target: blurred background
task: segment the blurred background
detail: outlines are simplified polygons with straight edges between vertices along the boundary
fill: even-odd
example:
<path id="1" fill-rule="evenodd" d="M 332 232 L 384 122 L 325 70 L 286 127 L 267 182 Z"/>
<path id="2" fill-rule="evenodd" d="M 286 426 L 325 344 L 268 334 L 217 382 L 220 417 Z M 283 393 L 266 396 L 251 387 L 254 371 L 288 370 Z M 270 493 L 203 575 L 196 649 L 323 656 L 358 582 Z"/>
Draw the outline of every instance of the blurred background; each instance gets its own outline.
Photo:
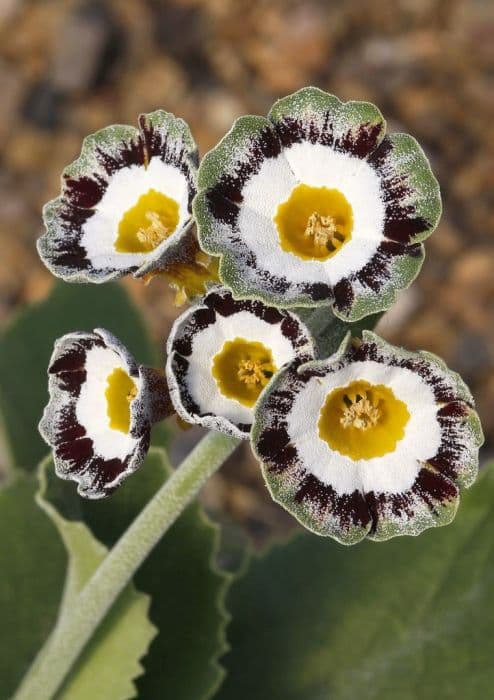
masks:
<path id="1" fill-rule="evenodd" d="M 347 0 L 343 3 L 320 0 L 0 0 L 0 323 L 4 325 L 20 305 L 44 298 L 54 280 L 37 258 L 34 242 L 40 232 L 41 205 L 58 194 L 61 169 L 78 155 L 83 136 L 113 122 L 136 124 L 137 114 L 161 107 L 188 120 L 203 155 L 229 128 L 236 117 L 246 113 L 265 114 L 275 99 L 310 83 L 346 99 L 375 101 L 387 119 L 390 130 L 411 132 L 424 147 L 443 191 L 444 212 L 441 224 L 426 245 L 428 255 L 421 276 L 380 323 L 378 332 L 393 343 L 437 353 L 465 377 L 475 396 L 488 440 L 483 456 L 492 456 L 494 443 L 494 4 L 488 0 Z M 202 497 L 209 508 L 242 524 L 259 543 L 294 526 L 292 519 L 269 499 L 247 445 L 208 484 Z M 177 312 L 172 303 L 173 293 L 158 279 L 146 287 L 133 279 L 123 282 L 145 316 L 156 341 L 162 343 Z M 180 433 L 171 451 L 176 462 L 199 436 L 199 429 Z"/>

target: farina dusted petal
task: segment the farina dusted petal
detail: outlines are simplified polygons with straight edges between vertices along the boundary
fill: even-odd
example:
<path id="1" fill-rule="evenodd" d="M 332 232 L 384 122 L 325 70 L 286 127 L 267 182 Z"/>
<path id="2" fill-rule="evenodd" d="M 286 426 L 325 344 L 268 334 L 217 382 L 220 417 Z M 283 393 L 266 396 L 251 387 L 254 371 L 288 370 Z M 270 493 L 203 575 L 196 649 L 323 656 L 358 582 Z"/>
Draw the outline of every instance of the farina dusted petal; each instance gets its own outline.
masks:
<path id="1" fill-rule="evenodd" d="M 306 88 L 275 103 L 267 118 L 250 116 L 240 118 L 220 143 L 204 157 L 199 170 L 199 191 L 194 203 L 201 245 L 206 252 L 220 257 L 220 279 L 240 298 L 257 298 L 266 303 L 284 307 L 332 305 L 335 313 L 345 320 L 355 320 L 390 307 L 398 291 L 408 286 L 418 273 L 424 257 L 422 241 L 435 229 L 441 212 L 439 188 L 421 148 L 413 138 L 403 134 L 385 135 L 385 122 L 378 109 L 369 103 L 355 102 L 344 103 L 316 88 Z"/>
<path id="2" fill-rule="evenodd" d="M 460 378 L 435 357 L 427 353 L 412 353 L 391 346 L 369 331 L 364 331 L 363 340 L 352 343 L 346 337 L 338 352 L 330 358 L 301 365 L 289 365 L 277 374 L 257 405 L 251 439 L 272 496 L 307 527 L 318 534 L 330 536 L 345 544 L 353 544 L 365 538 L 380 540 L 403 534 L 417 535 L 426 528 L 449 523 L 454 517 L 459 501 L 459 488 L 471 486 L 476 477 L 478 466 L 478 450 L 484 438 L 470 392 Z"/>
<path id="3" fill-rule="evenodd" d="M 56 475 L 77 482 L 79 495 L 95 499 L 109 495 L 128 476 L 140 466 L 148 450 L 151 424 L 171 413 L 165 381 L 154 369 L 137 365 L 131 355 L 115 336 L 103 329 L 96 329 L 93 333 L 81 332 L 69 333 L 56 341 L 48 370 L 50 399 L 39 426 L 41 435 L 53 449 Z"/>
<path id="4" fill-rule="evenodd" d="M 105 282 L 131 273 L 138 277 L 162 268 L 179 257 L 192 221 L 191 206 L 196 190 L 197 148 L 186 123 L 172 114 L 160 110 L 139 117 L 139 129 L 129 126 L 110 126 L 84 139 L 80 157 L 65 169 L 62 176 L 62 194 L 44 207 L 43 215 L 46 231 L 38 241 L 38 251 L 43 261 L 55 275 L 72 282 Z"/>
<path id="5" fill-rule="evenodd" d="M 199 424 L 241 438 L 248 437 L 253 417 L 253 408 L 259 395 L 279 368 L 291 361 L 303 362 L 314 358 L 314 346 L 308 330 L 294 314 L 266 306 L 258 301 L 236 301 L 227 290 L 219 288 L 210 292 L 203 301 L 194 305 L 176 320 L 168 340 L 167 378 L 172 401 L 178 414 L 186 421 Z"/>

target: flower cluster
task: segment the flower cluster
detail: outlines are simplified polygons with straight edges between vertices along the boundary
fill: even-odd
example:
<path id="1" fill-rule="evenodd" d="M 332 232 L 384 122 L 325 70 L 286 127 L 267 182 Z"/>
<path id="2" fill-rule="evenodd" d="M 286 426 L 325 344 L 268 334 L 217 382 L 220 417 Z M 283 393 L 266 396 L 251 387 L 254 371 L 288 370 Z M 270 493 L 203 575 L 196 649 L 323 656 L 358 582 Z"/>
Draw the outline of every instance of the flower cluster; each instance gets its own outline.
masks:
<path id="1" fill-rule="evenodd" d="M 455 516 L 460 489 L 475 481 L 482 432 L 471 394 L 461 379 L 432 354 L 394 348 L 369 331 L 352 338 L 350 323 L 389 308 L 420 271 L 424 255 L 424 239 L 436 228 L 441 212 L 440 190 L 421 147 L 408 134 L 386 134 L 385 120 L 375 106 L 360 102 L 344 103 L 316 88 L 306 88 L 275 103 L 267 118 L 250 116 L 239 118 L 226 137 L 198 163 L 197 150 L 186 123 L 161 110 L 139 118 L 139 129 L 115 125 L 85 139 L 80 157 L 63 172 L 62 194 L 44 207 L 45 232 L 38 244 L 41 257 L 53 273 L 68 281 L 103 282 L 129 273 L 147 279 L 161 274 L 177 289 L 179 300 L 193 302 L 175 321 L 168 340 L 165 372 L 139 365 L 108 331 L 71 333 L 57 341 L 49 369 L 50 400 L 40 425 L 42 435 L 53 448 L 57 474 L 78 482 L 80 494 L 94 499 L 108 494 L 141 464 L 149 444 L 151 424 L 175 412 L 185 421 L 250 440 L 272 496 L 310 530 L 350 545 L 366 537 L 379 540 L 447 523 Z M 349 329 L 338 350 L 329 357 L 321 356 L 321 337 L 345 326 Z M 317 319 L 327 318 L 326 331 L 314 327 L 310 310 L 318 307 Z"/>

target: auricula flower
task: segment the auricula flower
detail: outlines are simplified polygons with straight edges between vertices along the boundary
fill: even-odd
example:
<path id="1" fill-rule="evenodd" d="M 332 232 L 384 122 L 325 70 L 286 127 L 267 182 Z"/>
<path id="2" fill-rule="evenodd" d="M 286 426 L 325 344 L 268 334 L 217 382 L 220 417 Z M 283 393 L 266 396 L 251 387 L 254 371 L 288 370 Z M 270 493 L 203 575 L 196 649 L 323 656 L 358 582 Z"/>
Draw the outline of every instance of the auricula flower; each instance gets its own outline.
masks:
<path id="1" fill-rule="evenodd" d="M 258 402 L 252 436 L 254 450 L 261 463 L 266 482 L 274 498 L 308 528 L 318 534 L 330 536 L 345 544 L 353 544 L 367 537 L 379 541 L 401 534 L 417 535 L 426 528 L 449 523 L 454 517 L 459 501 L 459 487 L 469 487 L 475 479 L 478 467 L 478 453 L 483 437 L 471 394 L 458 375 L 448 370 L 441 360 L 426 352 L 412 353 L 391 346 L 370 332 L 364 332 L 362 341 L 345 340 L 337 353 L 329 358 L 300 365 L 290 364 L 277 374 Z"/>
<path id="2" fill-rule="evenodd" d="M 38 242 L 39 254 L 52 273 L 70 282 L 104 282 L 131 273 L 138 278 L 180 257 L 180 249 L 192 222 L 191 207 L 196 188 L 197 147 L 185 122 L 169 113 L 159 110 L 139 117 L 139 128 L 117 125 L 104 128 L 84 140 L 80 157 L 65 169 L 62 176 L 62 194 L 44 207 L 43 215 L 46 231 Z"/>
<path id="3" fill-rule="evenodd" d="M 253 418 L 254 407 L 260 395 L 276 372 L 289 361 L 303 362 L 314 358 L 314 348 L 310 334 L 301 321 L 292 313 L 266 306 L 258 301 L 236 301 L 228 291 L 220 288 L 209 292 L 202 301 L 194 305 L 176 320 L 168 340 L 167 378 L 172 401 L 179 416 L 187 422 L 196 423 L 241 438 L 248 437 Z"/>
<path id="4" fill-rule="evenodd" d="M 142 463 L 149 446 L 151 424 L 172 413 L 164 377 L 157 370 L 137 364 L 125 347 L 108 330 L 96 329 L 93 333 L 81 332 L 69 333 L 56 341 L 49 367 L 49 402 L 45 409 L 39 428 L 42 436 L 53 449 L 55 469 L 58 476 L 77 482 L 80 495 L 90 498 L 100 498 L 109 494 Z"/>
<path id="5" fill-rule="evenodd" d="M 355 320 L 390 307 L 398 291 L 408 286 L 418 273 L 424 257 L 423 240 L 435 229 L 441 212 L 440 190 L 422 150 L 412 137 L 401 133 L 385 136 L 386 125 L 380 111 L 369 102 L 343 102 L 317 88 L 305 88 L 276 102 L 267 117 L 242 116 L 218 145 L 204 157 L 199 170 L 199 191 L 194 204 L 201 244 L 206 252 L 220 257 L 220 279 L 240 298 L 255 298 L 280 307 L 331 305 L 340 318 Z"/>

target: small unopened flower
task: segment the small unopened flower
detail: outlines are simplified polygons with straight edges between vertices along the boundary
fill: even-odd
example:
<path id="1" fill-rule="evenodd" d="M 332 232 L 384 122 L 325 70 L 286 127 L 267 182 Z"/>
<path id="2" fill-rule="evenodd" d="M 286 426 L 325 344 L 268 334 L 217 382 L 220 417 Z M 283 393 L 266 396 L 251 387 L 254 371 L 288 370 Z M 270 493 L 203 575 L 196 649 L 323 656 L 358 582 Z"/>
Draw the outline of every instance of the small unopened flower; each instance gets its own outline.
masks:
<path id="1" fill-rule="evenodd" d="M 343 103 L 317 88 L 306 88 L 275 103 L 267 118 L 252 116 L 240 117 L 222 141 L 204 157 L 199 170 L 199 193 L 193 203 L 203 250 L 220 257 L 220 279 L 239 297 L 255 298 L 280 307 L 332 305 L 337 316 L 354 320 L 390 307 L 398 291 L 408 286 L 419 271 L 424 255 L 422 242 L 436 227 L 441 211 L 439 188 L 421 148 L 412 137 L 402 133 L 385 136 L 386 123 L 376 106 L 362 102 Z"/>
<path id="2" fill-rule="evenodd" d="M 459 500 L 459 487 L 469 487 L 475 480 L 478 468 L 478 450 L 484 439 L 471 394 L 458 375 L 448 370 L 441 360 L 426 352 L 412 353 L 390 346 L 371 332 L 364 332 L 363 342 L 345 340 L 337 353 L 330 358 L 301 365 L 289 365 L 278 373 L 258 403 L 251 439 L 272 496 L 310 530 L 351 545 L 366 537 L 380 541 L 401 534 L 417 535 L 426 528 L 449 523 L 454 517 Z"/>
<path id="3" fill-rule="evenodd" d="M 77 482 L 80 495 L 90 498 L 100 498 L 109 494 L 142 463 L 149 446 L 151 423 L 164 418 L 172 412 L 164 377 L 155 369 L 138 365 L 124 346 L 109 331 L 98 329 L 92 333 L 82 332 L 69 333 L 56 341 L 48 370 L 50 399 L 39 426 L 41 435 L 53 449 L 55 469 L 58 476 Z"/>
<path id="4" fill-rule="evenodd" d="M 43 215 L 46 231 L 37 243 L 40 256 L 54 274 L 68 281 L 79 282 L 103 282 L 131 273 L 138 277 L 163 267 L 179 253 L 183 239 L 192 222 L 191 207 L 196 188 L 197 148 L 186 122 L 162 110 L 139 116 L 139 128 L 117 125 L 105 128 L 84 140 L 80 157 L 65 169 L 62 176 L 62 194 L 44 207 Z"/>
<path id="5" fill-rule="evenodd" d="M 210 292 L 201 303 L 197 303 L 179 317 L 173 326 L 168 342 L 167 378 L 172 401 L 179 416 L 185 421 L 202 425 L 238 437 L 247 437 L 253 420 L 253 410 L 260 395 L 273 376 L 285 363 L 293 361 L 304 362 L 314 357 L 314 347 L 309 332 L 298 318 L 289 312 L 269 307 L 257 301 L 236 301 L 227 290 L 219 289 Z"/>

